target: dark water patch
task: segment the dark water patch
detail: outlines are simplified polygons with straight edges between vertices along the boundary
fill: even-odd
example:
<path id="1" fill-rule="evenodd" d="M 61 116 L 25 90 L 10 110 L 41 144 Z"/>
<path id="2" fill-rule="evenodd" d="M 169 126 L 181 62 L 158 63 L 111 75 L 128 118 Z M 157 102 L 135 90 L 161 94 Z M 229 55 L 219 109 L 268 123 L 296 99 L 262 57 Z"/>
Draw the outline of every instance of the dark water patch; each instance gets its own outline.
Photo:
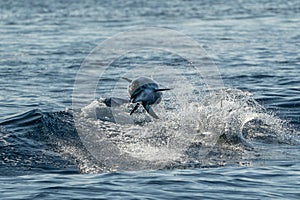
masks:
<path id="1" fill-rule="evenodd" d="M 1 152 L 3 169 L 1 175 L 12 175 L 27 174 L 39 172 L 62 170 L 68 166 L 72 166 L 70 161 L 61 159 L 60 155 L 53 150 L 49 144 L 54 144 L 50 141 L 51 137 L 50 133 L 43 134 L 42 123 L 44 115 L 38 110 L 33 110 L 26 113 L 12 117 L 1 123 L 7 130 L 1 134 Z"/>
<path id="2" fill-rule="evenodd" d="M 42 114 L 40 110 L 33 110 L 29 111 L 20 115 L 16 115 L 11 117 L 4 121 L 0 123 L 0 126 L 3 126 L 13 132 L 25 132 L 24 130 L 32 128 L 35 126 L 37 126 L 42 116 Z"/>

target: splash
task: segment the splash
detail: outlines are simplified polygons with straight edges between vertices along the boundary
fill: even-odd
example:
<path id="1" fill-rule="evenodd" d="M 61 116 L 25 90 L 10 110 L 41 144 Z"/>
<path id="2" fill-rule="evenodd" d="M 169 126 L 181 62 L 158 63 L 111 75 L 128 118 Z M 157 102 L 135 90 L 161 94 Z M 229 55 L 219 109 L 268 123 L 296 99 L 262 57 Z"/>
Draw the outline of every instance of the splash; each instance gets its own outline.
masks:
<path id="1" fill-rule="evenodd" d="M 256 102 L 250 93 L 235 89 L 226 89 L 207 93 L 204 97 L 196 101 L 192 101 L 188 98 L 173 104 L 168 100 L 173 99 L 172 95 L 164 97 L 167 103 L 160 105 L 157 113 L 161 116 L 161 120 L 153 120 L 141 109 L 127 121 L 122 121 L 122 125 L 114 121 L 114 112 L 104 104 L 102 99 L 96 100 L 79 111 L 81 118 L 81 127 L 85 134 L 85 139 L 89 137 L 88 150 L 103 164 L 111 170 L 129 170 L 152 169 L 176 167 L 187 165 L 214 166 L 218 166 L 230 163 L 249 162 L 264 144 L 299 144 L 285 121 L 277 117 Z M 123 105 L 117 108 L 120 116 L 129 118 L 130 105 Z"/>

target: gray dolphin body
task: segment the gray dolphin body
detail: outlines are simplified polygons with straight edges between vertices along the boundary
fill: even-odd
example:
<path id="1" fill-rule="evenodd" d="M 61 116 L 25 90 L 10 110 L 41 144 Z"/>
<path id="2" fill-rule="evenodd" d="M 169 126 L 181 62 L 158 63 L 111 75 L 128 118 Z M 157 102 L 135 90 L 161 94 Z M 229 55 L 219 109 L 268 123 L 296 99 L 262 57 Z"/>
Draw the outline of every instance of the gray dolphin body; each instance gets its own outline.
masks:
<path id="1" fill-rule="evenodd" d="M 150 78 L 146 77 L 140 77 L 134 80 L 132 80 L 123 77 L 123 79 L 127 80 L 130 84 L 128 88 L 128 92 L 130 97 L 130 102 L 132 103 L 136 103 L 135 107 L 133 109 L 130 113 L 131 116 L 137 109 L 138 109 L 141 104 L 147 112 L 154 118 L 159 119 L 159 118 L 155 113 L 151 107 L 151 105 L 157 104 L 161 102 L 162 96 L 162 91 L 171 90 L 166 88 L 164 89 L 160 89 L 158 85 L 155 81 Z"/>

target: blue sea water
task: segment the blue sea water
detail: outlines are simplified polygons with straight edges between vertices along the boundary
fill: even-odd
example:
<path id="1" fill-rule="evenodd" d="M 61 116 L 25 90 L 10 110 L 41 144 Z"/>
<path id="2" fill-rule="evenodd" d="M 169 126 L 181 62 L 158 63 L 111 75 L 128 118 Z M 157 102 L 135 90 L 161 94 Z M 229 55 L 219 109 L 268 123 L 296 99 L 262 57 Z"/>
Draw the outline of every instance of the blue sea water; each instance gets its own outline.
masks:
<path id="1" fill-rule="evenodd" d="M 0 1 L 0 26 L 0 192 L 0 199 L 202 199 L 300 199 L 300 165 L 300 83 L 300 1 L 267 0 L 261 1 L 198 1 L 194 0 L 180 1 L 55 1 L 48 1 Z M 113 70 L 106 73 L 99 84 L 94 99 L 86 99 L 90 102 L 81 108 L 73 108 L 72 99 L 78 71 L 91 52 L 102 42 L 118 33 L 149 27 L 158 27 L 176 31 L 192 38 L 202 46 L 218 68 L 225 88 L 208 93 L 203 92 L 200 77 L 195 87 L 201 88 L 193 94 L 200 97 L 199 101 L 185 105 L 181 97 L 188 88 L 182 82 L 172 83 L 172 77 L 165 74 L 157 77 L 166 85 L 177 87 L 165 95 L 159 113 L 161 120 L 151 120 L 141 111 L 134 115 L 138 123 L 124 125 L 111 120 L 109 110 L 101 101 L 111 90 L 111 86 L 117 82 L 116 94 L 126 94 L 127 83 L 118 80 L 124 73 L 131 70 L 130 65 L 145 70 L 155 77 L 158 69 L 172 68 L 181 69 L 189 66 L 182 57 L 158 50 L 130 52 L 111 63 Z M 90 138 L 95 146 L 88 146 L 83 136 Z M 215 130 L 215 137 L 209 137 L 206 129 Z M 193 73 L 186 73 L 186 79 L 195 80 Z M 96 119 L 90 116 L 96 111 Z M 127 39 L 134 42 L 136 37 Z"/>

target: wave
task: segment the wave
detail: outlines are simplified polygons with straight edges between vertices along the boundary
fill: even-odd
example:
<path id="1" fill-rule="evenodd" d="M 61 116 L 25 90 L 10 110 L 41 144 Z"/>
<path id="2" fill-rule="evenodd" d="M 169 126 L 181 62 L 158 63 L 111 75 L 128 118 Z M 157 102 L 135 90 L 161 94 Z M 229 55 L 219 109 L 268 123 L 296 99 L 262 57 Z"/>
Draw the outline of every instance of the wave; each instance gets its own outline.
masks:
<path id="1" fill-rule="evenodd" d="M 165 102 L 155 108 L 161 120 L 153 120 L 141 109 L 130 118 L 128 114 L 132 105 L 123 105 L 116 107 L 107 107 L 102 99 L 95 100 L 85 107 L 78 110 L 69 110 L 57 112 L 43 112 L 39 110 L 33 110 L 10 118 L 0 123 L 1 169 L 1 175 L 10 175 L 39 172 L 82 173 L 93 173 L 109 171 L 202 167 L 217 167 L 227 165 L 251 165 L 268 160 L 288 160 L 297 158 L 299 147 L 299 133 L 286 122 L 260 105 L 252 98 L 250 93 L 234 89 L 227 89 L 213 92 L 196 102 L 186 101 L 174 104 L 171 97 L 165 96 Z"/>

